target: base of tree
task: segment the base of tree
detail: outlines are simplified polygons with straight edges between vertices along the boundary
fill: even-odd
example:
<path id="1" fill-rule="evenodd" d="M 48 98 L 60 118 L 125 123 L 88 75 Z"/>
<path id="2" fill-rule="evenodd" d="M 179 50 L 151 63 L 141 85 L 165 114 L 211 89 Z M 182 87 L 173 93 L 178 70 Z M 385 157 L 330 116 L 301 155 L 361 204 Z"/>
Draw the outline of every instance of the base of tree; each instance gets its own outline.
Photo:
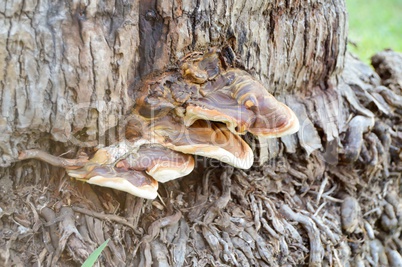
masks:
<path id="1" fill-rule="evenodd" d="M 322 266 L 402 266 L 402 194 L 401 190 L 402 150 L 402 56 L 389 50 L 373 56 L 373 64 L 377 72 L 349 55 L 343 72 L 338 78 L 338 88 L 317 89 L 317 94 L 286 100 L 290 106 L 302 103 L 306 117 L 317 130 L 317 136 L 307 136 L 311 143 L 299 146 L 281 143 L 269 161 L 248 171 L 241 171 L 228 166 L 199 168 L 190 176 L 161 185 L 160 197 L 154 201 L 148 201 L 123 193 L 86 184 L 70 179 L 62 170 L 34 160 L 16 163 L 12 168 L 1 170 L 0 193 L 0 266 L 75 266 L 82 263 L 92 251 L 107 239 L 112 238 L 99 261 L 103 266 L 295 266 L 299 265 Z M 330 130 L 336 124 L 339 138 L 331 138 Z M 326 111 L 337 117 L 326 121 Z M 325 109 L 318 109 L 320 103 L 326 103 Z M 198 165 L 214 166 L 210 163 Z"/>

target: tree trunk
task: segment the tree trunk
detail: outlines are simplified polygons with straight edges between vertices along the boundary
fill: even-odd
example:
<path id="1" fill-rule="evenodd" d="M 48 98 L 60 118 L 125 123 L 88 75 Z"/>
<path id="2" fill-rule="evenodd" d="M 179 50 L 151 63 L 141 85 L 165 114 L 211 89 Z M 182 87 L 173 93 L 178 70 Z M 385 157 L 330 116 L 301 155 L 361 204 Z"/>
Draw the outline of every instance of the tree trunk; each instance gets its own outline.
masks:
<path id="1" fill-rule="evenodd" d="M 132 104 L 133 87 L 148 75 L 177 66 L 177 61 L 191 51 L 202 51 L 214 46 L 232 45 L 247 70 L 264 83 L 269 90 L 283 96 L 296 92 L 304 93 L 314 86 L 328 87 L 332 76 L 340 71 L 343 65 L 346 42 L 346 11 L 343 3 L 317 2 L 313 4 L 280 1 L 272 3 L 265 1 L 251 5 L 244 1 L 216 4 L 211 1 L 188 2 L 152 1 L 130 4 L 123 1 L 103 3 L 76 1 L 69 6 L 65 1 L 45 2 L 30 5 L 22 1 L 14 1 L 14 5 L 8 4 L 3 7 L 0 57 L 2 62 L 1 87 L 3 93 L 1 100 L 3 120 L 2 125 L 2 166 L 7 167 L 18 158 L 18 149 L 37 147 L 37 140 L 44 138 L 64 143 L 80 142 L 84 136 L 89 145 L 93 146 L 104 132 L 117 124 L 119 118 L 129 110 Z"/>
<path id="2" fill-rule="evenodd" d="M 83 262 L 93 250 L 108 238 L 112 239 L 103 254 L 102 264 L 109 266 L 176 266 L 203 265 L 242 266 L 322 265 L 345 266 L 362 264 L 400 266 L 402 249 L 400 212 L 402 203 L 400 196 L 402 91 L 400 71 L 402 60 L 392 52 L 378 55 L 374 62 L 379 74 L 346 53 L 347 19 L 344 1 L 231 1 L 134 1 L 48 1 L 32 2 L 15 0 L 3 3 L 0 14 L 0 86 L 1 90 L 0 183 L 3 192 L 0 201 L 2 223 L 0 256 L 5 265 L 76 265 Z M 191 52 L 204 52 L 213 47 L 230 47 L 238 58 L 238 65 L 263 83 L 268 90 L 297 113 L 301 126 L 297 134 L 279 139 L 259 140 L 262 145 L 257 164 L 247 172 L 230 168 L 210 169 L 207 163 L 188 177 L 163 184 L 160 189 L 160 198 L 151 202 L 109 189 L 94 187 L 70 179 L 63 170 L 35 160 L 18 161 L 19 151 L 27 149 L 40 149 L 53 154 L 74 158 L 79 150 L 113 143 L 116 139 L 115 130 L 134 104 L 134 96 L 141 83 L 165 71 L 178 69 L 178 61 Z"/>

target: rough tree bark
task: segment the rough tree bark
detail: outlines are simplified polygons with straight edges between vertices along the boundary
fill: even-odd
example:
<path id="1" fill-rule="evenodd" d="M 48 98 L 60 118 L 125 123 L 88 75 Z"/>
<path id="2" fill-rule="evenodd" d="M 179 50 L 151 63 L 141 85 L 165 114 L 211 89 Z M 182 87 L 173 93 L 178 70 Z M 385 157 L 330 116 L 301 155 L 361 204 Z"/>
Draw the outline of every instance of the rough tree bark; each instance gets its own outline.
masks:
<path id="1" fill-rule="evenodd" d="M 0 256 L 3 264 L 49 266 L 82 263 L 92 250 L 108 238 L 112 239 L 100 262 L 107 266 L 186 266 L 275 266 L 305 264 L 312 266 L 364 266 L 359 264 L 400 266 L 402 260 L 400 176 L 401 167 L 401 58 L 391 52 L 377 55 L 373 62 L 380 75 L 346 53 L 347 31 L 347 15 L 344 1 L 315 0 L 303 1 L 261 0 L 252 3 L 244 0 L 222 1 L 201 0 L 195 1 L 15 1 L 0 3 L 0 102 L 1 108 L 0 163 L 1 167 Z M 264 145 L 260 152 L 259 162 L 248 172 L 228 168 L 197 170 L 189 177 L 164 184 L 160 190 L 161 198 L 150 202 L 111 190 L 94 187 L 71 180 L 62 170 L 34 160 L 21 162 L 17 160 L 19 151 L 34 148 L 73 158 L 79 149 L 113 143 L 113 130 L 133 105 L 133 94 L 141 82 L 165 70 L 177 68 L 177 61 L 190 52 L 230 46 L 238 57 L 242 67 L 259 79 L 271 93 L 288 104 L 298 115 L 302 127 L 298 134 L 278 140 L 258 140 Z"/>

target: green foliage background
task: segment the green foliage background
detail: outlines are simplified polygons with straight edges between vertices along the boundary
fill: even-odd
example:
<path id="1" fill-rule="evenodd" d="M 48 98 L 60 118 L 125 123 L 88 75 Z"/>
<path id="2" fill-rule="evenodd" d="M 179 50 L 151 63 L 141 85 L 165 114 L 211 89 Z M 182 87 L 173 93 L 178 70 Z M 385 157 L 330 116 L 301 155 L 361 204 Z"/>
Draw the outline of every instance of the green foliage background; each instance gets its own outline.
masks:
<path id="1" fill-rule="evenodd" d="M 402 0 L 346 0 L 349 17 L 349 39 L 348 50 L 367 63 L 370 63 L 370 57 L 376 53 L 385 49 L 390 48 L 396 51 L 402 52 Z M 356 43 L 356 47 L 352 45 Z"/>

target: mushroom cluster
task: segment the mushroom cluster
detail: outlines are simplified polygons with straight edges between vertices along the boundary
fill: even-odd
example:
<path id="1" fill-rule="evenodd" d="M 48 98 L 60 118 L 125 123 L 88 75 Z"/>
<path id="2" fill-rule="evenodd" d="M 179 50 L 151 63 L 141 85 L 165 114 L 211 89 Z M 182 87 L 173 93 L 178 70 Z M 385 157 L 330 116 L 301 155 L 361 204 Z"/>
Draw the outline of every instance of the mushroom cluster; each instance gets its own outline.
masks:
<path id="1" fill-rule="evenodd" d="M 188 175 L 194 168 L 194 154 L 215 159 L 242 169 L 250 169 L 254 160 L 253 150 L 242 138 L 247 132 L 259 137 L 274 138 L 295 133 L 299 128 L 298 119 L 292 110 L 284 104 L 278 101 L 257 81 L 245 71 L 231 67 L 219 51 L 213 50 L 205 54 L 193 53 L 182 60 L 178 71 L 166 72 L 155 79 L 150 79 L 145 82 L 135 96 L 136 101 L 125 127 L 125 139 L 114 145 L 98 149 L 92 157 L 61 162 L 55 157 L 27 151 L 21 154 L 20 159 L 38 158 L 52 164 L 65 167 L 69 175 L 92 184 L 117 189 L 143 198 L 152 199 L 157 197 L 158 182 L 164 182 Z"/>

